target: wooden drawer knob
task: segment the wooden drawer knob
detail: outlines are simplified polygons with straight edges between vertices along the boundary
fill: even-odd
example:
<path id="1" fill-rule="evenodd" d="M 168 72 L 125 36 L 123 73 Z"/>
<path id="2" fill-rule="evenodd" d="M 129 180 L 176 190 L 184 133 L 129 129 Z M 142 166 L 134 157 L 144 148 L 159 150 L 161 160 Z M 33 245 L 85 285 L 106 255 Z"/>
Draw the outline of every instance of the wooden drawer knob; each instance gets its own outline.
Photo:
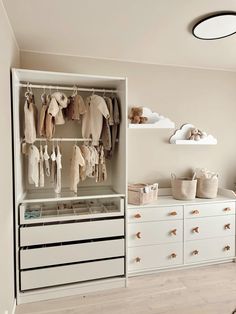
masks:
<path id="1" fill-rule="evenodd" d="M 227 244 L 224 248 L 225 251 L 229 251 L 230 250 L 230 246 L 228 245 Z"/>
<path id="2" fill-rule="evenodd" d="M 199 233 L 199 227 L 196 227 L 192 229 L 192 232 L 195 233 Z"/>
<path id="3" fill-rule="evenodd" d="M 170 258 L 176 258 L 177 256 L 177 254 L 176 253 L 172 253 L 170 256 Z"/>
<path id="4" fill-rule="evenodd" d="M 170 235 L 175 235 L 176 237 L 177 233 L 177 229 L 174 229 L 170 231 Z"/>
<path id="5" fill-rule="evenodd" d="M 139 218 L 141 218 L 141 214 L 138 213 L 133 216 L 138 219 Z"/>
<path id="6" fill-rule="evenodd" d="M 192 255 L 198 255 L 199 253 L 199 251 L 198 250 L 194 250 L 192 253 Z"/>
<path id="7" fill-rule="evenodd" d="M 140 263 L 141 262 L 141 258 L 140 257 L 136 257 L 135 260 L 135 262 Z"/>
<path id="8" fill-rule="evenodd" d="M 195 215 L 199 214 L 199 211 L 198 210 L 194 210 L 193 209 L 192 214 Z"/>
<path id="9" fill-rule="evenodd" d="M 136 237 L 139 239 L 141 239 L 141 232 L 137 232 Z"/>
<path id="10" fill-rule="evenodd" d="M 231 223 L 229 223 L 225 225 L 224 228 L 225 229 L 231 229 L 230 224 Z"/>
<path id="11" fill-rule="evenodd" d="M 171 216 L 176 216 L 177 214 L 177 212 L 175 211 L 173 211 L 168 214 Z"/>
<path id="12" fill-rule="evenodd" d="M 231 208 L 229 207 L 225 207 L 227 208 L 224 208 L 225 213 L 226 212 L 231 211 Z"/>

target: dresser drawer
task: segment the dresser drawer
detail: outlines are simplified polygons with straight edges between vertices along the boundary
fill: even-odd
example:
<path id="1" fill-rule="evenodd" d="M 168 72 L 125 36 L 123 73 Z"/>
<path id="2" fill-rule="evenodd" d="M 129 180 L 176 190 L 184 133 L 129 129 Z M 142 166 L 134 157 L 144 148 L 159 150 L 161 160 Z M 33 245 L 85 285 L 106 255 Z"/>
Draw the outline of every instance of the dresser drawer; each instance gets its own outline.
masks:
<path id="1" fill-rule="evenodd" d="M 90 280 L 94 279 L 98 279 L 124 275 L 124 258 L 118 258 L 109 260 L 85 263 L 54 267 L 23 271 L 21 271 L 21 290 L 27 290 L 40 288 L 59 285 L 72 283 Z"/>
<path id="2" fill-rule="evenodd" d="M 186 205 L 184 210 L 185 218 L 194 218 L 211 216 L 226 215 L 230 215 L 235 214 L 235 202 L 225 202 L 223 203 L 214 203 L 202 204 L 190 205 Z"/>
<path id="3" fill-rule="evenodd" d="M 128 227 L 128 246 L 131 247 L 135 246 L 148 245 L 159 244 L 164 243 L 179 242 L 183 241 L 183 220 L 177 220 L 175 221 L 168 221 L 154 222 L 134 223 L 130 223 Z"/>
<path id="4" fill-rule="evenodd" d="M 183 217 L 183 207 L 181 206 L 174 206 L 168 207 L 162 206 L 164 207 L 158 207 L 152 208 L 154 207 L 146 208 L 129 208 L 128 211 L 128 222 L 132 223 L 141 222 L 153 221 L 166 220 L 173 220 L 182 219 Z"/>
<path id="5" fill-rule="evenodd" d="M 129 248 L 128 261 L 128 271 L 131 272 L 139 271 L 143 271 L 156 268 L 174 266 L 183 264 L 183 248 L 182 243 L 172 243 L 170 244 L 155 245 L 149 246 L 137 247 Z"/>
<path id="6" fill-rule="evenodd" d="M 55 265 L 78 262 L 95 260 L 115 257 L 119 257 L 124 256 L 124 239 L 117 239 L 119 240 L 101 241 L 97 241 L 93 242 L 83 243 L 68 245 L 61 245 L 50 247 L 44 247 L 29 249 L 21 249 L 20 254 L 20 269 L 34 268 Z"/>
<path id="7" fill-rule="evenodd" d="M 23 227 L 20 228 L 20 246 L 27 246 L 43 244 L 83 240 L 101 238 L 119 236 L 124 236 L 124 219 L 114 219 L 112 220 L 103 220 L 86 222 L 64 223 L 59 224 Z"/>
<path id="8" fill-rule="evenodd" d="M 189 219 L 185 221 L 185 238 L 187 241 L 190 240 L 195 240 L 207 238 L 219 237 L 230 236 L 235 235 L 235 216 L 231 215 L 227 216 L 209 217 L 203 218 Z"/>
<path id="9" fill-rule="evenodd" d="M 212 260 L 217 259 L 221 259 L 233 257 L 235 256 L 235 238 L 234 236 L 232 237 L 225 237 L 212 239 L 208 239 L 193 241 L 189 241 L 186 243 L 185 250 L 185 263 L 196 263 L 202 261 Z"/>

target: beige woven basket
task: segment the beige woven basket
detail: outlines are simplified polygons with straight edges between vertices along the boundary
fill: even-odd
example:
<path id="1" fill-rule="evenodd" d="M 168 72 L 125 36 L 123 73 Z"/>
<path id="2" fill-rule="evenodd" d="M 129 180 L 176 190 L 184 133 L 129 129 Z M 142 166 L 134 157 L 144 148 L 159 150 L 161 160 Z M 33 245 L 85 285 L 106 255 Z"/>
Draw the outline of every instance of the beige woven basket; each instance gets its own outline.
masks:
<path id="1" fill-rule="evenodd" d="M 217 197 L 218 187 L 218 178 L 217 176 L 213 176 L 215 177 L 209 179 L 203 178 L 201 178 L 197 179 L 197 197 L 200 198 L 215 198 Z"/>
<path id="2" fill-rule="evenodd" d="M 197 180 L 193 180 L 190 178 L 177 178 L 176 175 L 172 174 L 171 175 L 171 180 L 172 194 L 173 198 L 177 199 L 178 200 L 191 200 L 195 199 L 196 195 L 197 184 Z"/>
<path id="3" fill-rule="evenodd" d="M 143 205 L 151 203 L 157 200 L 158 192 L 158 183 L 155 183 L 150 185 L 146 184 L 129 184 L 128 187 L 128 202 L 129 204 L 138 205 Z"/>

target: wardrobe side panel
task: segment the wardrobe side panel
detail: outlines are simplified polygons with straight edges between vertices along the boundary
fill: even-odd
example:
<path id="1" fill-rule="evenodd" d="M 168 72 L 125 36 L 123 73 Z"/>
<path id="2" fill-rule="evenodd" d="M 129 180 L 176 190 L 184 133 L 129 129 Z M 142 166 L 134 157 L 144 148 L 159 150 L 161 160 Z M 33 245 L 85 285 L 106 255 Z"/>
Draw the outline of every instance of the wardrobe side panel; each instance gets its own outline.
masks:
<path id="1" fill-rule="evenodd" d="M 19 200 L 24 193 L 23 172 L 23 157 L 21 151 L 21 137 L 20 122 L 22 118 L 20 111 L 20 92 L 19 88 L 16 83 L 14 84 L 13 85 L 13 120 L 14 136 L 13 141 L 14 139 L 14 162 L 15 190 L 15 194 L 16 200 Z"/>
<path id="2" fill-rule="evenodd" d="M 117 88 L 119 90 L 118 95 L 120 102 L 120 111 L 121 121 L 119 129 L 119 138 L 113 158 L 112 163 L 112 185 L 115 191 L 119 193 L 126 194 L 126 173 L 127 175 L 126 166 L 126 134 L 127 112 L 127 94 L 126 79 L 125 81 L 120 82 Z"/>

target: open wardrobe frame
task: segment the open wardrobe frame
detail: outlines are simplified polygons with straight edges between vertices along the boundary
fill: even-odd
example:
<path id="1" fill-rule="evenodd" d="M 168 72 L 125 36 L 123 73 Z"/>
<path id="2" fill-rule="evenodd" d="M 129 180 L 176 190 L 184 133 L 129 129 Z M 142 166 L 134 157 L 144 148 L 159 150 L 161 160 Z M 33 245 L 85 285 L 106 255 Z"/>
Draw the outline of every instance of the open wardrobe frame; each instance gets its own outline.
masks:
<path id="1" fill-rule="evenodd" d="M 17 304 L 68 296 L 107 289 L 127 286 L 127 255 L 126 240 L 127 176 L 127 77 L 111 77 L 20 69 L 12 69 L 12 83 L 13 95 L 12 110 L 14 189 L 15 237 L 15 267 Z M 60 90 L 68 94 L 75 88 L 82 96 L 86 97 L 91 93 L 116 95 L 119 101 L 121 121 L 119 127 L 119 134 L 114 153 L 108 167 L 108 181 L 98 185 L 91 183 L 79 185 L 77 194 L 70 191 L 66 179 L 59 196 L 49 187 L 36 189 L 27 183 L 27 176 L 26 157 L 21 150 L 24 143 L 24 95 L 28 87 L 38 92 L 37 97 L 44 90 Z M 67 215 L 59 214 L 48 217 L 42 209 L 45 206 L 50 208 L 56 204 L 68 203 L 72 205 L 77 202 L 88 203 L 101 202 L 103 207 L 115 206 L 117 210 L 105 210 L 102 214 L 92 210 L 83 216 L 74 211 Z M 56 134 L 53 139 L 47 140 L 37 136 L 36 142 L 58 143 L 67 150 L 73 146 L 73 142 L 82 142 L 87 140 L 74 132 L 71 137 L 65 125 L 61 129 L 66 131 L 64 136 Z M 39 220 L 30 220 L 26 214 L 27 208 L 39 206 L 41 211 Z M 56 256 L 60 259 L 55 263 Z M 81 128 L 78 122 L 76 127 Z M 64 255 L 60 250 L 64 250 Z"/>

